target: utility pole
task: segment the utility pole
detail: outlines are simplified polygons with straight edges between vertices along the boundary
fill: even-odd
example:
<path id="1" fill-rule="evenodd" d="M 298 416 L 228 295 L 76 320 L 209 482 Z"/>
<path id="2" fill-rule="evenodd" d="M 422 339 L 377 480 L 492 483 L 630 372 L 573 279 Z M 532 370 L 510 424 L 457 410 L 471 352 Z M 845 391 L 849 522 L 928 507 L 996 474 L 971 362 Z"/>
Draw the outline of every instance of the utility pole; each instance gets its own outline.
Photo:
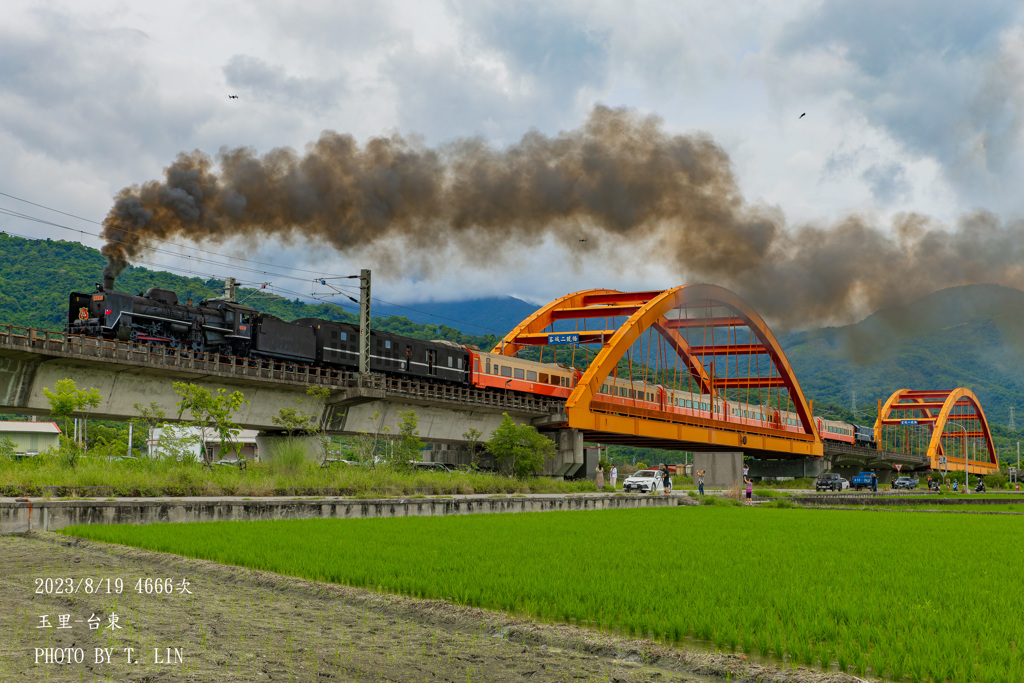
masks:
<path id="1" fill-rule="evenodd" d="M 237 283 L 235 277 L 226 277 L 224 283 L 224 300 L 231 302 L 236 302 L 236 289 Z"/>
<path id="2" fill-rule="evenodd" d="M 369 360 L 370 350 L 370 314 L 371 292 L 371 271 L 363 268 L 360 273 L 360 310 L 359 323 L 360 327 L 359 340 L 359 373 L 361 378 L 369 376 L 370 366 Z"/>

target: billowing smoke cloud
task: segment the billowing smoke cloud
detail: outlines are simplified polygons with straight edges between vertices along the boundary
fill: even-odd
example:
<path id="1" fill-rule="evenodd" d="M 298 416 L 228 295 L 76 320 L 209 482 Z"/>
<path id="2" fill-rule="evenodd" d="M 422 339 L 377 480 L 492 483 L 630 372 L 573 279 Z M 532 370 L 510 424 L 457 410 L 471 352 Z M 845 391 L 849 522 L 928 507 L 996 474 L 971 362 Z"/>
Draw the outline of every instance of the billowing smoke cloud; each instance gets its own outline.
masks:
<path id="1" fill-rule="evenodd" d="M 833 225 L 788 228 L 780 210 L 747 203 L 739 191 L 727 153 L 706 135 L 671 135 L 656 117 L 597 106 L 582 127 L 551 138 L 532 131 L 516 144 L 498 151 L 479 139 L 462 139 L 434 149 L 395 134 L 359 145 L 351 136 L 327 131 L 301 155 L 290 149 L 276 149 L 261 157 L 249 148 L 221 150 L 216 162 L 200 151 L 182 155 L 166 170 L 165 179 L 123 189 L 104 223 L 109 273 L 114 276 L 156 239 L 184 239 L 200 242 L 262 237 L 301 238 L 348 253 L 399 237 L 423 256 L 452 243 L 468 250 L 469 262 L 489 267 L 500 246 L 511 243 L 527 250 L 551 235 L 570 248 L 587 248 L 578 238 L 582 233 L 627 251 L 639 244 L 657 245 L 645 258 L 680 269 L 680 281 L 709 281 L 734 289 L 766 317 L 782 323 L 804 324 L 848 318 L 855 311 L 870 310 L 945 286 L 981 282 L 1023 285 L 1024 273 L 1019 256 L 1024 240 L 1024 224 L 1005 224 L 981 212 L 948 229 L 918 215 L 905 215 L 887 230 L 852 217 Z"/>

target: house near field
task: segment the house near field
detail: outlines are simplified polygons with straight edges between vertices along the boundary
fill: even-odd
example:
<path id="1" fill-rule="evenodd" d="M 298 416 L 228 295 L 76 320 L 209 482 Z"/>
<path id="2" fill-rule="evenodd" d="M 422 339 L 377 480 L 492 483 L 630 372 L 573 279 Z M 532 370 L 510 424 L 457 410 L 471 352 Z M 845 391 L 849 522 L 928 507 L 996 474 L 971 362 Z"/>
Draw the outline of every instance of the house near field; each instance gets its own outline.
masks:
<path id="1" fill-rule="evenodd" d="M 212 430 L 207 430 L 206 445 L 207 456 L 210 460 L 215 461 L 225 458 L 234 459 L 239 455 L 243 458 L 250 461 L 258 459 L 258 452 L 256 444 L 257 430 L 248 430 L 242 429 L 230 446 L 222 448 L 220 437 Z M 147 449 L 149 457 L 166 457 L 170 455 L 161 444 L 161 438 L 170 437 L 192 441 L 185 450 L 198 460 L 204 460 L 198 438 L 199 428 L 182 425 L 169 427 L 165 426 L 153 429 L 147 442 Z M 235 448 L 238 443 L 242 445 L 236 456 Z M 222 457 L 222 450 L 226 451 Z"/>
<path id="2" fill-rule="evenodd" d="M 55 422 L 4 421 L 0 421 L 0 440 L 9 437 L 14 444 L 14 453 L 16 457 L 33 456 L 50 448 L 56 449 L 59 445 L 60 429 Z"/>

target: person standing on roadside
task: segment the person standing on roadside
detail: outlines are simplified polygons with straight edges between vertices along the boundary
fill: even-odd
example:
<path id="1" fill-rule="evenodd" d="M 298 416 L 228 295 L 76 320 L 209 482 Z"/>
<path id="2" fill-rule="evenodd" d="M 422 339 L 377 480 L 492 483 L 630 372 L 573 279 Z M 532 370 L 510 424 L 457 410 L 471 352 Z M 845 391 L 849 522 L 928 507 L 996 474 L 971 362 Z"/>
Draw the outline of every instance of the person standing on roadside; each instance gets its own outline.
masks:
<path id="1" fill-rule="evenodd" d="M 610 471 L 610 484 L 613 490 L 616 488 L 617 474 L 617 469 L 616 465 L 612 464 Z"/>
<path id="2" fill-rule="evenodd" d="M 704 494 L 704 470 L 698 470 L 698 479 L 699 493 L 702 497 Z"/>
<path id="3" fill-rule="evenodd" d="M 663 482 L 663 486 L 665 495 L 668 495 L 671 491 L 672 484 L 668 469 L 666 465 L 663 462 L 660 466 L 661 470 L 661 477 Z"/>
<path id="4" fill-rule="evenodd" d="M 877 473 L 872 472 L 871 477 L 871 482 L 872 492 L 877 494 L 878 480 Z"/>
<path id="5" fill-rule="evenodd" d="M 744 482 L 746 489 L 746 504 L 748 505 L 752 503 L 752 480 L 745 477 Z"/>
<path id="6" fill-rule="evenodd" d="M 604 489 L 604 471 L 602 465 L 598 464 L 596 472 L 596 486 L 599 491 Z"/>

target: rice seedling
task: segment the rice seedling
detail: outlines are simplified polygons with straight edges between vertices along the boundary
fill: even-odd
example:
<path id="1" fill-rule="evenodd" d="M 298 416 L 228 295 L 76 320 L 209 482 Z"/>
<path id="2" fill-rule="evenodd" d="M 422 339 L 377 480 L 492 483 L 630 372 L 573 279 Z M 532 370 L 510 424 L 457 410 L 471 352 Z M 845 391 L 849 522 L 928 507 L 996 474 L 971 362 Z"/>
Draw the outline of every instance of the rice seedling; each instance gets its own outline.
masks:
<path id="1" fill-rule="evenodd" d="M 137 526 L 95 526 L 66 529 L 65 533 L 298 576 L 529 615 L 544 621 L 574 622 L 629 635 L 677 642 L 692 636 L 720 649 L 757 651 L 792 664 L 851 667 L 859 674 L 927 681 L 1019 680 L 1022 664 L 1016 644 L 1024 630 L 1024 579 L 1018 570 L 1024 559 L 1024 518 L 1010 516 L 866 514 L 853 511 L 782 510 L 715 505 L 668 508 L 532 514 L 342 520 L 296 520 Z M 999 590 L 972 590 L 969 600 L 953 597 L 948 587 L 977 587 L 998 579 Z M 651 547 L 637 543 L 653 528 L 679 541 Z M 925 580 L 944 592 L 915 590 Z M 969 547 L 948 541 L 970 537 Z"/>

